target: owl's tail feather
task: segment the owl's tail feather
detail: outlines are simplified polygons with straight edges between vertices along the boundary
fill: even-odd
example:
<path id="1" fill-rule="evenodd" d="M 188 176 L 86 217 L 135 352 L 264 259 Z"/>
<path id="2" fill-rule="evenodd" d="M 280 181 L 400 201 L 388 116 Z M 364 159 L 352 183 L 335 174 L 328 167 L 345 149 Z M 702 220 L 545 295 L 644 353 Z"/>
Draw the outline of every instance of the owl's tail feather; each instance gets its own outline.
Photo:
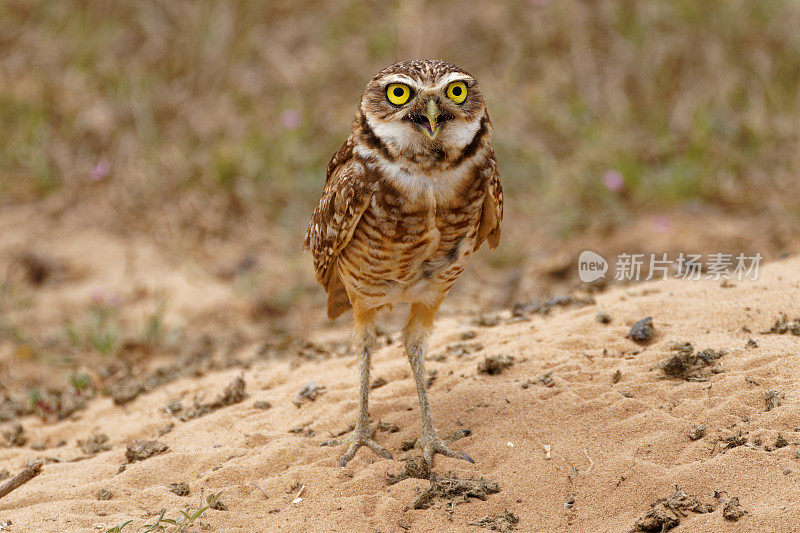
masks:
<path id="1" fill-rule="evenodd" d="M 329 319 L 333 320 L 351 308 L 351 304 L 345 288 L 337 272 L 333 272 L 330 278 L 326 289 L 327 293 L 327 315 Z"/>

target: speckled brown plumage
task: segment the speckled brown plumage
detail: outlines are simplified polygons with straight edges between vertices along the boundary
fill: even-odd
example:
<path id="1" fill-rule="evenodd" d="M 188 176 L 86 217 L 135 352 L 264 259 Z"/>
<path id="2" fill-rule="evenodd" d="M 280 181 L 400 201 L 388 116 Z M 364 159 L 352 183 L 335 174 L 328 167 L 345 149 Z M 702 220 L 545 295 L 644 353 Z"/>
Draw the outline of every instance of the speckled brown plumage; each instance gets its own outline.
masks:
<path id="1" fill-rule="evenodd" d="M 433 453 L 469 458 L 444 446 L 433 429 L 424 382 L 420 384 L 425 347 L 436 311 L 474 251 L 486 240 L 492 249 L 499 243 L 503 200 L 495 156 L 490 141 L 491 125 L 477 81 L 466 72 L 447 62 L 422 60 L 399 63 L 379 72 L 366 87 L 349 138 L 329 162 L 323 195 L 313 215 L 304 243 L 313 256 L 316 278 L 328 292 L 328 314 L 331 319 L 354 307 L 354 344 L 360 355 L 362 387 L 357 424 L 342 462 L 346 463 L 362 444 L 384 455 L 389 453 L 371 440 L 367 407 L 369 358 L 374 331 L 375 311 L 397 303 L 412 303 L 411 312 L 403 333 L 407 352 L 415 372 L 423 417 L 423 434 L 420 440 L 426 460 L 432 463 Z M 389 101 L 388 88 L 399 84 L 408 88 L 411 96 L 400 106 Z M 457 85 L 467 95 L 460 103 L 450 90 Z"/>

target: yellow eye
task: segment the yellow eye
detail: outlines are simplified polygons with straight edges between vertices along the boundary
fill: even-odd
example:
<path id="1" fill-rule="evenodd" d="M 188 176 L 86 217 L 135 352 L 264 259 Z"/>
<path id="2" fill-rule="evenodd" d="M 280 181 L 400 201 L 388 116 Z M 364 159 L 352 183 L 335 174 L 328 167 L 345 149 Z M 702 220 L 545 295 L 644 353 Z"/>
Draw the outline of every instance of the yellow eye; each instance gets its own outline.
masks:
<path id="1" fill-rule="evenodd" d="M 405 104 L 409 99 L 411 95 L 411 89 L 406 85 L 398 83 L 391 83 L 386 90 L 387 97 L 391 104 L 398 106 Z"/>
<path id="2" fill-rule="evenodd" d="M 456 81 L 448 85 L 446 93 L 447 97 L 456 103 L 459 104 L 463 103 L 466 98 L 467 94 L 467 88 L 466 84 L 462 81 Z"/>

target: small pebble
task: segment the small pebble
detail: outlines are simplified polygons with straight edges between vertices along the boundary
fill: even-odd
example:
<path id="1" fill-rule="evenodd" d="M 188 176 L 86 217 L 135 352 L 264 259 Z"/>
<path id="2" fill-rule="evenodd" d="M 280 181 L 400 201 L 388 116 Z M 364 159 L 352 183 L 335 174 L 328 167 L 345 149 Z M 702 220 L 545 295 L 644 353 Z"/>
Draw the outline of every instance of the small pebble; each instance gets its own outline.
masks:
<path id="1" fill-rule="evenodd" d="M 627 337 L 637 342 L 646 342 L 651 341 L 655 333 L 655 328 L 652 321 L 652 317 L 646 317 L 633 325 Z"/>

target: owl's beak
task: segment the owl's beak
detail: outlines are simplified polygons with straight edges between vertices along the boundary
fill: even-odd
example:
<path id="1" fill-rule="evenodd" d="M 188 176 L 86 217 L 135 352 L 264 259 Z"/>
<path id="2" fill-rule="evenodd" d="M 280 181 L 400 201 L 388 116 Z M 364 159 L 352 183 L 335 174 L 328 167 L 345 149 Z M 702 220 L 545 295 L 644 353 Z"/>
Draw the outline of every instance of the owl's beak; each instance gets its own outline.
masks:
<path id="1" fill-rule="evenodd" d="M 421 113 L 414 113 L 407 115 L 405 119 L 415 124 L 421 132 L 423 132 L 429 139 L 433 140 L 442 128 L 443 124 L 452 117 L 449 114 L 445 113 L 439 108 L 434 99 L 427 100 L 425 110 Z"/>
<path id="2" fill-rule="evenodd" d="M 439 132 L 441 124 L 437 122 L 440 115 L 441 115 L 441 111 L 438 107 L 433 99 L 428 100 L 424 115 L 427 119 L 427 123 L 421 124 L 421 129 L 429 139 L 434 139 Z"/>

